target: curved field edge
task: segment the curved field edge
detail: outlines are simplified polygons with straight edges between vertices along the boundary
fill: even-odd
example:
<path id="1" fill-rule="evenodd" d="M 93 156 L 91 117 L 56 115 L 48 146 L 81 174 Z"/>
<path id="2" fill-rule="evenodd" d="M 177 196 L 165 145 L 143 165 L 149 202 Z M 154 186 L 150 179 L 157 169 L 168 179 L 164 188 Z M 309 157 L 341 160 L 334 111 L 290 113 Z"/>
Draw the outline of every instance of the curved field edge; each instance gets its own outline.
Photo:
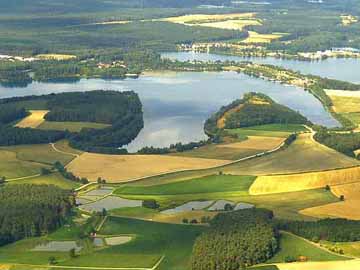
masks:
<path id="1" fill-rule="evenodd" d="M 330 186 L 342 184 L 358 182 L 360 178 L 360 166 L 355 167 L 333 170 L 314 172 L 295 174 L 260 176 L 256 179 L 252 186 L 250 187 L 249 192 L 252 195 L 256 195 L 276 193 L 292 192 L 320 188 L 324 188 L 328 185 Z"/>

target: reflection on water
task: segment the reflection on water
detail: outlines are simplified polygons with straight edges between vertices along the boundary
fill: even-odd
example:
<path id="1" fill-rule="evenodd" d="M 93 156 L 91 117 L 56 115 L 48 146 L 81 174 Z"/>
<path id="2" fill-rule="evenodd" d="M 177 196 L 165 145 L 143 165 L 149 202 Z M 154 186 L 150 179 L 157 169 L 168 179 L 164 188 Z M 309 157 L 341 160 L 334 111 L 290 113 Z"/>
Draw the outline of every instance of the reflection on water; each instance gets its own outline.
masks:
<path id="1" fill-rule="evenodd" d="M 33 83 L 25 88 L 0 88 L 0 97 L 6 97 L 28 95 L 36 95 L 60 92 L 96 90 L 100 89 L 121 91 L 128 90 L 133 90 L 138 93 L 143 104 L 145 126 L 138 136 L 127 148 L 131 151 L 135 151 L 145 146 L 164 147 L 172 143 L 181 142 L 185 143 L 200 140 L 206 137 L 203 131 L 203 125 L 205 120 L 222 106 L 242 97 L 244 93 L 251 91 L 263 92 L 278 102 L 300 112 L 315 123 L 334 127 L 338 124 L 323 107 L 321 103 L 310 94 L 297 87 L 285 86 L 239 74 L 233 72 L 205 73 L 187 72 L 189 73 L 173 73 L 169 76 L 143 76 L 138 79 L 134 79 L 107 81 L 99 79 L 84 79 L 79 82 L 71 84 L 67 83 Z"/>
<path id="2" fill-rule="evenodd" d="M 161 57 L 175 59 L 182 61 L 194 60 L 207 61 L 224 61 L 228 60 L 233 61 L 250 61 L 262 64 L 268 64 L 280 66 L 306 74 L 310 74 L 356 83 L 360 83 L 360 59 L 346 58 L 330 58 L 320 61 L 304 61 L 281 59 L 270 57 L 247 57 L 233 56 L 188 52 L 178 52 L 174 53 L 163 53 Z"/>

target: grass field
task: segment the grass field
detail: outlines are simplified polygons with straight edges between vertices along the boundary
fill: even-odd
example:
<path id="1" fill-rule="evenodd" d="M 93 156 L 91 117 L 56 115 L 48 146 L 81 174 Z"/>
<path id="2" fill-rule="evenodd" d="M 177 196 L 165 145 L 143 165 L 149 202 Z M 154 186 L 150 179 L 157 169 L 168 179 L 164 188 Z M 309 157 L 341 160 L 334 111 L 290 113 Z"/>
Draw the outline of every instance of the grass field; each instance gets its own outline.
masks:
<path id="1" fill-rule="evenodd" d="M 296 259 L 297 259 L 301 256 L 305 256 L 308 261 L 327 261 L 346 260 L 343 256 L 333 254 L 317 246 L 302 238 L 286 232 L 282 232 L 280 238 L 280 250 L 273 258 L 269 260 L 269 263 L 276 263 L 285 262 L 286 257 L 290 257 Z"/>
<path id="2" fill-rule="evenodd" d="M 125 186 L 118 188 L 115 192 L 115 194 L 122 195 L 171 195 L 192 194 L 207 193 L 224 192 L 233 191 L 242 192 L 247 196 L 249 188 L 255 179 L 257 177 L 251 176 L 213 175 L 215 176 L 211 176 L 198 179 L 194 179 L 181 182 L 172 183 L 168 184 L 151 186 Z"/>
<path id="3" fill-rule="evenodd" d="M 16 127 L 23 128 L 36 128 L 44 122 L 44 116 L 50 111 L 44 110 L 30 110 L 30 115 L 26 117 L 16 124 Z"/>
<path id="4" fill-rule="evenodd" d="M 341 242 L 336 243 L 324 241 L 322 241 L 320 242 L 322 246 L 328 249 L 331 249 L 336 248 L 343 251 L 345 255 L 351 256 L 354 257 L 359 257 L 360 259 L 360 242 L 347 242 L 343 243 Z"/>
<path id="5" fill-rule="evenodd" d="M 41 168 L 46 167 L 48 167 L 46 165 L 34 162 L 26 161 L 21 160 L 17 158 L 16 153 L 8 150 L 1 149 L 0 152 L 0 175 L 5 177 L 8 179 L 28 176 L 31 175 L 39 174 L 41 170 Z"/>
<path id="6" fill-rule="evenodd" d="M 49 130 L 60 130 L 64 131 L 67 130 L 71 132 L 78 132 L 83 128 L 87 128 L 100 129 L 105 128 L 111 126 L 109 125 L 100 123 L 84 122 L 62 122 L 44 121 L 38 126 L 37 127 L 38 129 Z"/>
<path id="7" fill-rule="evenodd" d="M 272 137 L 248 136 L 246 140 L 238 142 L 219 144 L 213 144 L 204 146 L 193 150 L 171 154 L 173 156 L 179 156 L 192 157 L 203 158 L 233 160 L 237 160 L 246 157 L 250 156 L 270 150 L 275 148 L 281 144 L 284 140 L 284 138 Z"/>
<path id="8" fill-rule="evenodd" d="M 305 215 L 324 217 L 324 218 L 328 217 L 345 218 L 351 219 L 360 220 L 360 182 L 355 183 L 344 184 L 333 186 L 331 189 L 334 194 L 338 197 L 342 195 L 345 196 L 345 201 L 334 203 L 316 207 L 306 209 L 300 212 Z"/>
<path id="9" fill-rule="evenodd" d="M 60 153 L 56 151 L 52 148 L 50 144 L 38 144 L 36 145 L 24 145 L 5 147 L 1 147 L 0 150 L 4 150 L 12 152 L 16 154 L 17 159 L 24 161 L 34 162 L 41 163 L 49 165 L 53 165 L 57 161 L 61 162 L 62 164 L 66 164 L 73 160 L 75 156 L 68 154 Z M 61 144 L 63 143 L 58 143 Z"/>
<path id="10" fill-rule="evenodd" d="M 193 243 L 196 237 L 205 229 L 204 227 L 183 225 L 176 225 L 144 221 L 122 218 L 110 217 L 101 229 L 100 233 L 108 235 L 133 234 L 137 235 L 136 239 L 128 244 L 116 247 L 112 247 L 98 253 L 105 256 L 101 260 L 107 259 L 106 253 L 115 252 L 122 254 L 125 258 L 124 259 L 135 262 L 132 267 L 136 266 L 138 263 L 146 260 L 149 255 L 158 258 L 165 254 L 165 259 L 159 269 L 163 270 L 174 269 L 187 269 L 189 257 L 191 253 Z M 118 266 L 122 264 L 121 262 Z"/>
<path id="11" fill-rule="evenodd" d="M 292 192 L 297 191 L 324 187 L 327 185 L 331 186 L 336 185 L 356 182 L 360 177 L 360 167 L 352 167 L 354 168 L 349 168 L 334 170 L 305 173 L 295 174 L 262 176 L 258 177 L 250 188 L 249 192 L 253 195 L 268 194 L 273 193 Z"/>
<path id="12" fill-rule="evenodd" d="M 228 163 L 229 162 L 226 160 L 202 159 L 198 158 L 180 157 L 159 155 L 125 155 L 121 156 L 117 155 L 106 155 L 100 154 L 84 153 L 69 164 L 68 169 L 78 176 L 85 177 L 93 181 L 94 181 L 99 177 L 101 177 L 112 183 L 133 180 L 137 178 L 175 171 L 190 169 L 198 169 L 216 166 Z"/>
<path id="13" fill-rule="evenodd" d="M 37 176 L 37 177 L 20 180 L 12 181 L 8 183 L 11 184 L 34 184 L 41 185 L 39 184 L 54 185 L 64 189 L 74 189 L 80 186 L 79 184 L 73 181 L 68 180 L 63 177 L 58 173 L 51 173 L 53 174 L 45 175 Z"/>
<path id="14" fill-rule="evenodd" d="M 250 127 L 234 129 L 227 130 L 228 132 L 232 134 L 236 134 L 244 136 L 257 136 L 278 137 L 284 137 L 282 138 L 288 137 L 291 133 L 300 132 L 306 132 L 307 130 L 304 126 L 300 125 L 296 125 L 288 124 L 290 125 L 274 124 L 271 124 L 267 125 L 262 125 Z"/>

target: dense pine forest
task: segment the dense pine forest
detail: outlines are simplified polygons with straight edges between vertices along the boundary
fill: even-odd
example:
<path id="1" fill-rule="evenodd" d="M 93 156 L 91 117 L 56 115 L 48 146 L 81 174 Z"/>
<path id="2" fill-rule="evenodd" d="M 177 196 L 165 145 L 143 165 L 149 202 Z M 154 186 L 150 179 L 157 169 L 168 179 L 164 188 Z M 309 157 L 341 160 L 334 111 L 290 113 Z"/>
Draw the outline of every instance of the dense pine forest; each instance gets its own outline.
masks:
<path id="1" fill-rule="evenodd" d="M 191 263 L 192 270 L 215 270 L 219 269 L 224 270 L 242 269 L 255 264 L 264 262 L 274 255 L 278 247 L 277 238 L 277 234 L 271 224 L 272 212 L 264 209 L 247 209 L 224 214 L 218 214 L 211 222 L 210 229 L 202 234 L 196 241 L 193 248 Z"/>
<path id="2" fill-rule="evenodd" d="M 58 188 L 54 186 L 40 185 L 7 185 L 0 188 L 0 246 L 27 237 L 39 236 L 52 231 L 60 227 L 63 223 L 70 210 L 74 204 L 74 199 L 70 192 Z"/>

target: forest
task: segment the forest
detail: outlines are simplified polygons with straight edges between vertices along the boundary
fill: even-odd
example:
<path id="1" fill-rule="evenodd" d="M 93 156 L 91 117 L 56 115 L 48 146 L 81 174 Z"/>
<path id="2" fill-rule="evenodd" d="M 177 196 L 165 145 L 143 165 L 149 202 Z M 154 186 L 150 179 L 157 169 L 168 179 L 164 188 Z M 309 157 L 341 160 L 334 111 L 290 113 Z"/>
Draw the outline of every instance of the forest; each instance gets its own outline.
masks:
<path id="1" fill-rule="evenodd" d="M 248 209 L 225 213 L 218 214 L 210 223 L 210 229 L 206 231 L 196 239 L 193 249 L 191 261 L 191 270 L 215 270 L 219 269 L 223 270 L 244 269 L 255 264 L 264 262 L 273 256 L 278 247 L 277 233 L 271 224 L 273 215 L 271 211 L 263 209 Z"/>
<path id="2" fill-rule="evenodd" d="M 24 184 L 22 185 L 7 185 L 0 187 L 0 246 L 28 237 L 39 236 L 53 231 L 61 226 L 64 222 L 74 204 L 74 198 L 70 192 L 53 186 L 41 185 L 30 185 Z"/>
<path id="3" fill-rule="evenodd" d="M 345 219 L 324 219 L 317 221 L 280 221 L 277 225 L 279 229 L 288 231 L 305 238 L 314 242 L 319 242 L 320 240 L 324 240 L 334 242 L 352 242 L 360 240 L 360 221 L 349 220 Z"/>
<path id="4" fill-rule="evenodd" d="M 6 116 L 6 110 L 0 110 L 0 117 L 9 117 L 13 120 L 18 119 L 23 115 L 27 102 L 37 102 L 42 109 L 46 109 L 51 111 L 44 116 L 47 121 L 74 122 L 93 122 L 111 124 L 108 128 L 98 129 L 84 128 L 78 133 L 71 133 L 62 131 L 42 130 L 12 127 L 8 122 L 0 127 L 2 136 L 0 138 L 0 145 L 5 145 L 32 144 L 54 142 L 65 137 L 69 139 L 71 146 L 87 151 L 95 152 L 114 153 L 122 152 L 118 148 L 131 142 L 138 134 L 143 127 L 143 120 L 142 105 L 137 94 L 131 91 L 123 92 L 98 90 L 87 92 L 74 92 L 36 96 L 18 97 L 0 100 L 0 103 L 8 107 L 16 108 L 10 116 Z"/>

